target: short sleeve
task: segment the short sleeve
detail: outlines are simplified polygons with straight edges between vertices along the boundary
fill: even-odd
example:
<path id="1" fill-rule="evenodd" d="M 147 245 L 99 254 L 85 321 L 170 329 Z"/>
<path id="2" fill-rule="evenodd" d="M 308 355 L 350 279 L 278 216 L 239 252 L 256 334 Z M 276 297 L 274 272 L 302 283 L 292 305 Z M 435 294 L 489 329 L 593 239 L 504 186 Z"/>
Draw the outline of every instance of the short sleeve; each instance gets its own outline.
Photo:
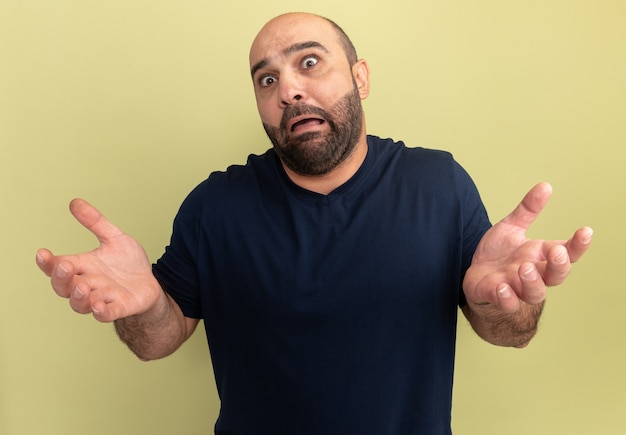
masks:
<path id="1" fill-rule="evenodd" d="M 454 172 L 456 179 L 459 196 L 461 203 L 461 208 L 463 227 L 461 269 L 461 278 L 459 298 L 459 305 L 463 306 L 467 304 L 465 296 L 462 288 L 462 281 L 468 268 L 470 267 L 473 256 L 479 243 L 483 236 L 491 227 L 488 215 L 475 184 L 469 175 L 456 161 Z"/>
<path id="2" fill-rule="evenodd" d="M 177 303 L 186 317 L 195 318 L 202 318 L 200 294 L 200 286 L 198 272 L 198 244 L 203 208 L 203 200 L 206 181 L 194 189 L 183 202 L 174 220 L 170 242 L 161 258 L 153 266 L 153 274 L 167 292 Z"/>

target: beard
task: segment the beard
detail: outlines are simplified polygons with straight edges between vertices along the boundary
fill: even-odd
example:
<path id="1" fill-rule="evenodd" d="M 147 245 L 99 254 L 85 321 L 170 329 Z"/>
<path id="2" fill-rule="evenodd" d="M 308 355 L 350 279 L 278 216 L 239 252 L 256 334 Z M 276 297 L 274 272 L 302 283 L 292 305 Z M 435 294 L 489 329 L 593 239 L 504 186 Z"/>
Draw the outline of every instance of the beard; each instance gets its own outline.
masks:
<path id="1" fill-rule="evenodd" d="M 337 101 L 333 107 L 328 112 L 318 107 L 304 104 L 288 106 L 283 113 L 280 126 L 276 127 L 263 123 L 264 128 L 274 147 L 276 154 L 287 167 L 299 175 L 314 176 L 327 174 L 347 159 L 355 148 L 361 136 L 363 115 L 359 92 L 355 84 L 354 89 Z M 325 132 L 306 132 L 290 138 L 287 131 L 287 123 L 292 117 L 311 114 L 322 117 L 329 126 L 329 130 Z"/>

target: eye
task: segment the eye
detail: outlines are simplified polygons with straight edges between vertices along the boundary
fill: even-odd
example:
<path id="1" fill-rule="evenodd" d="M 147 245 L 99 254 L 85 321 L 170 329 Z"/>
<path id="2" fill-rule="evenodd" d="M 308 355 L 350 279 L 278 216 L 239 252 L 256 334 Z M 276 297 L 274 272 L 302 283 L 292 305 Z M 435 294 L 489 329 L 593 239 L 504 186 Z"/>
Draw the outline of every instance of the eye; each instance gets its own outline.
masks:
<path id="1" fill-rule="evenodd" d="M 261 87 L 267 87 L 271 85 L 277 81 L 276 77 L 275 77 L 271 75 L 264 75 L 259 78 L 259 83 Z"/>
<path id="2" fill-rule="evenodd" d="M 302 59 L 301 65 L 303 69 L 308 69 L 314 66 L 319 62 L 319 58 L 315 55 L 309 55 Z"/>

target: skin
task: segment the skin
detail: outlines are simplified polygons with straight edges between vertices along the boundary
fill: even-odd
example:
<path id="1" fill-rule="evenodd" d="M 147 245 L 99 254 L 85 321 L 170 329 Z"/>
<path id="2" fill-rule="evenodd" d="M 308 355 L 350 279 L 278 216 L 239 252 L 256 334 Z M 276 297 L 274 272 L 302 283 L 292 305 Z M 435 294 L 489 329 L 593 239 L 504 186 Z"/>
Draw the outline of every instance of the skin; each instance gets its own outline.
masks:
<path id="1" fill-rule="evenodd" d="M 76 199 L 70 205 L 70 211 L 77 220 L 97 237 L 100 245 L 92 251 L 80 254 L 56 256 L 47 249 L 40 249 L 35 257 L 39 268 L 50 278 L 53 289 L 60 296 L 68 299 L 73 310 L 81 314 L 91 313 L 100 322 L 114 322 L 119 336 L 141 360 L 161 358 L 174 352 L 195 330 L 199 320 L 185 317 L 178 306 L 163 290 L 152 274 L 149 260 L 140 244 L 111 223 L 96 209 L 84 200 Z M 549 200 L 552 190 L 548 183 L 540 183 L 531 189 L 514 211 L 491 228 L 480 242 L 464 280 L 463 287 L 468 303 L 462 310 L 478 334 L 495 345 L 524 347 L 534 335 L 548 288 L 564 282 L 574 262 L 578 261 L 590 246 L 593 231 L 587 226 L 577 230 L 570 240 L 531 240 L 525 234 Z M 302 141 L 302 146 L 314 148 L 321 146 L 318 138 L 330 132 L 329 122 L 309 114 L 283 117 L 284 113 L 295 113 L 290 107 L 307 104 L 332 114 L 336 103 L 355 90 L 361 100 L 369 95 L 369 69 L 365 60 L 350 63 L 335 31 L 327 21 L 317 16 L 305 14 L 288 14 L 273 19 L 261 29 L 251 48 L 250 64 L 259 115 L 264 125 L 280 130 L 283 121 L 283 134 L 297 136 L 312 133 L 313 139 Z M 323 194 L 329 193 L 352 177 L 363 162 L 367 153 L 365 122 L 362 116 L 360 131 L 345 157 L 332 169 L 317 175 L 302 173 L 282 162 L 286 172 L 293 182 L 306 189 Z"/>

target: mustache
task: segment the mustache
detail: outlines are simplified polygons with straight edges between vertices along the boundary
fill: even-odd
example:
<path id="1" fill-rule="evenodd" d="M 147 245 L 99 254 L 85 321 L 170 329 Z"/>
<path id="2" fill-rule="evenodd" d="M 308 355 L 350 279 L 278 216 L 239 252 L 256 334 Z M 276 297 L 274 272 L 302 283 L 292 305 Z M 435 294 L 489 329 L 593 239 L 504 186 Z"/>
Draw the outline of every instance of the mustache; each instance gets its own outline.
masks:
<path id="1" fill-rule="evenodd" d="M 295 117 L 303 115 L 316 115 L 322 118 L 327 122 L 330 122 L 331 118 L 330 114 L 323 109 L 315 106 L 304 104 L 300 104 L 302 105 L 289 106 L 285 109 L 281 118 L 280 129 L 284 131 L 287 129 L 287 124 L 289 120 Z"/>

